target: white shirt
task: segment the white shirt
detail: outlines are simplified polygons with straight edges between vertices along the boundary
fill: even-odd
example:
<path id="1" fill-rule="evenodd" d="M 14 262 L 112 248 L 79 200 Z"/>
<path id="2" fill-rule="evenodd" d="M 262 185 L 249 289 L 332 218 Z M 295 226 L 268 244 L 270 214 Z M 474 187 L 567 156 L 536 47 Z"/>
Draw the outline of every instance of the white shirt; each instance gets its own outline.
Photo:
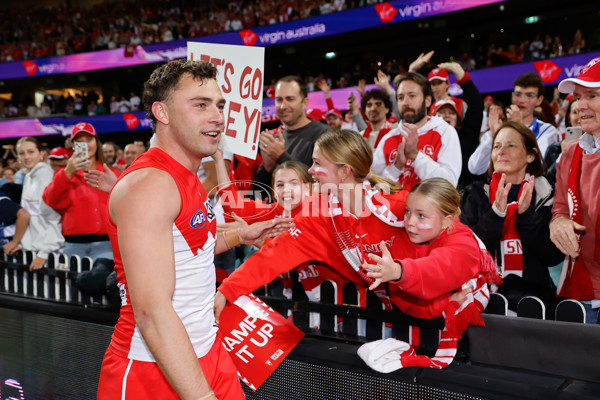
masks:
<path id="1" fill-rule="evenodd" d="M 480 137 L 480 143 L 468 160 L 468 168 L 470 173 L 474 175 L 484 175 L 488 170 L 490 165 L 492 148 L 493 142 L 491 133 L 489 130 Z M 534 131 L 541 154 L 543 159 L 547 150 L 550 145 L 559 142 L 559 131 L 552 125 L 538 120 L 534 118 L 532 123 L 527 126 Z"/>

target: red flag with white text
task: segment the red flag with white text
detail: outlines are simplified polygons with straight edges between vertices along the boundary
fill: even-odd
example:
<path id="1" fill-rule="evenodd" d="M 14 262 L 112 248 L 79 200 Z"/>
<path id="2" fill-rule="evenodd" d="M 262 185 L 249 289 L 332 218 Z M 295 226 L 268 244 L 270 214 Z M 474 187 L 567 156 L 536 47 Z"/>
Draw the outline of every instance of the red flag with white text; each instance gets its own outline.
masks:
<path id="1" fill-rule="evenodd" d="M 241 296 L 233 304 L 227 303 L 220 317 L 218 335 L 222 341 L 225 348 L 229 353 L 238 371 L 240 377 L 254 392 L 268 378 L 302 338 L 305 334 L 285 318 L 258 298 L 252 294 L 248 296 Z"/>

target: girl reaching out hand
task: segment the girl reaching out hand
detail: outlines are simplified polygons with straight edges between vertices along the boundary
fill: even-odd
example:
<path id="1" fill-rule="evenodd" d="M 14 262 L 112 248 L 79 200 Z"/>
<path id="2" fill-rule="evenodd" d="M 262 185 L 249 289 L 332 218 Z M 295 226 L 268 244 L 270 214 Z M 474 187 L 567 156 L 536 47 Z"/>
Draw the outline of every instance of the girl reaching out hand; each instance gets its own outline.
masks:
<path id="1" fill-rule="evenodd" d="M 481 274 L 497 277 L 492 258 L 471 230 L 456 219 L 460 213 L 460 194 L 446 179 L 432 178 L 423 181 L 414 186 L 407 197 L 404 219 L 404 228 L 400 234 L 400 241 L 412 244 L 413 253 L 395 260 L 385 244 L 381 243 L 382 255 L 369 254 L 368 258 L 374 264 L 366 264 L 365 268 L 369 270 L 368 276 L 376 280 L 369 288 L 375 290 L 381 283 L 389 282 L 390 300 L 404 312 L 419 318 L 439 318 L 455 292 L 465 295 L 459 290 L 464 283 Z M 461 299 L 461 295 L 457 294 L 452 300 Z"/>
<path id="2" fill-rule="evenodd" d="M 407 197 L 404 224 L 399 240 L 413 244 L 414 253 L 402 259 L 394 259 L 384 242 L 380 244 L 382 255 L 369 254 L 368 258 L 376 264 L 365 264 L 364 268 L 370 270 L 368 276 L 376 280 L 369 288 L 375 290 L 382 282 L 387 282 L 391 301 L 404 313 L 419 318 L 445 317 L 445 327 L 441 334 L 440 346 L 434 357 L 417 356 L 410 345 L 393 339 L 387 339 L 397 342 L 395 346 L 405 350 L 399 355 L 401 368 L 410 366 L 442 368 L 449 364 L 454 357 L 458 340 L 470 324 L 483 325 L 481 314 L 486 307 L 489 297 L 488 283 L 500 283 L 493 259 L 470 229 L 456 220 L 460 212 L 460 195 L 448 181 L 440 178 L 432 178 L 420 182 L 412 188 Z M 381 353 L 383 344 L 376 341 L 363 345 L 358 353 L 369 366 L 381 372 L 377 363 L 372 362 L 372 351 Z"/>

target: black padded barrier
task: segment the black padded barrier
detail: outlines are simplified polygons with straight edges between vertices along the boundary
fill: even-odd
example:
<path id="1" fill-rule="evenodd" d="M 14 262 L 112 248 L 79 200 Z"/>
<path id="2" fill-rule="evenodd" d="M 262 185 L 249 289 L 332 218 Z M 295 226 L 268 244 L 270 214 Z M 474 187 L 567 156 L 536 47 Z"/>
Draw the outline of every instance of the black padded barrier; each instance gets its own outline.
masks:
<path id="1" fill-rule="evenodd" d="M 243 385 L 249 399 L 565 399 L 600 399 L 600 371 L 596 363 L 600 356 L 600 326 L 485 314 L 486 328 L 471 327 L 459 345 L 459 351 L 454 362 L 443 370 L 408 368 L 386 374 L 377 373 L 366 366 L 355 352 L 362 343 L 380 338 L 386 321 L 397 338 L 405 341 L 409 325 L 418 326 L 421 331 L 421 354 L 433 355 L 437 346 L 439 329 L 443 327 L 442 319 L 422 320 L 411 317 L 397 310 L 385 311 L 367 298 L 367 309 L 352 305 L 316 303 L 297 298 L 293 300 L 261 297 L 275 308 L 292 311 L 295 323 L 307 334 L 271 377 L 255 392 Z M 5 260 L 0 260 L 0 386 L 2 400 L 9 397 L 29 399 L 70 398 L 84 399 L 94 398 L 101 361 L 118 314 L 107 307 L 103 299 L 86 298 L 71 290 L 76 274 L 72 269 L 50 268 L 32 274 L 26 271 L 26 260 Z M 331 320 L 324 330 L 312 329 L 307 322 L 309 313 L 320 313 L 322 322 Z M 366 337 L 356 335 L 359 321 L 366 321 Z M 343 320 L 340 329 L 333 329 L 331 322 Z"/>

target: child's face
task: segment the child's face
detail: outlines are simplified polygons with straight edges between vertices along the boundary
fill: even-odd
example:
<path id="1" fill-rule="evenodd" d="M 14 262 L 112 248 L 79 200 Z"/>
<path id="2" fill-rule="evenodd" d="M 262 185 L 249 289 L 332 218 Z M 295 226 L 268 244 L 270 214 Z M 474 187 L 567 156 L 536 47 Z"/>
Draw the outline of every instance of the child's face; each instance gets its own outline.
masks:
<path id="1" fill-rule="evenodd" d="M 308 187 L 308 184 L 304 185 L 302 181 L 294 170 L 290 169 L 282 169 L 276 172 L 274 183 L 274 194 L 278 203 L 282 205 L 285 210 L 293 210 L 300 205 L 306 196 L 305 190 L 303 190 L 305 186 Z"/>
<path id="2" fill-rule="evenodd" d="M 411 242 L 419 244 L 424 244 L 430 242 L 439 236 L 447 226 L 443 224 L 452 216 L 444 217 L 435 205 L 430 202 L 426 197 L 417 192 L 409 195 L 407 199 L 405 215 L 404 219 L 405 225 L 405 229 Z"/>

